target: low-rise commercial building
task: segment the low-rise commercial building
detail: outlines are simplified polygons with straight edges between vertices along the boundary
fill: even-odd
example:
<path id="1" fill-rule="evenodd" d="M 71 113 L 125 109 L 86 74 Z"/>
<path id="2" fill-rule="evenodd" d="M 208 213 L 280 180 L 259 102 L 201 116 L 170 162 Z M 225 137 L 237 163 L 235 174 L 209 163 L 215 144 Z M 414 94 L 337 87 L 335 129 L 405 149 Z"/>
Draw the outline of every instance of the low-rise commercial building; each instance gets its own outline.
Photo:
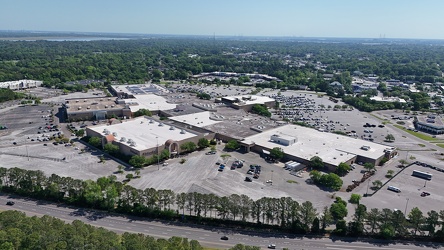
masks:
<path id="1" fill-rule="evenodd" d="M 262 132 L 262 133 L 248 137 L 240 141 L 242 149 L 247 152 L 252 151 L 262 154 L 266 154 L 276 147 L 282 148 L 286 159 L 296 161 L 308 165 L 312 157 L 317 156 L 321 158 L 329 170 L 333 171 L 341 162 L 351 164 L 361 162 L 363 163 L 368 162 L 377 165 L 385 156 L 389 159 L 396 154 L 395 148 L 390 148 L 384 145 L 356 139 L 331 133 L 320 132 L 312 129 L 295 125 L 286 125 L 277 128 Z"/>
<path id="2" fill-rule="evenodd" d="M 111 143 L 118 146 L 121 153 L 127 155 L 136 155 L 149 157 L 155 154 L 159 154 L 163 149 L 168 149 L 171 157 L 181 152 L 180 146 L 186 142 L 192 142 L 196 144 L 200 138 L 214 139 L 214 134 L 203 134 L 187 129 L 164 123 L 153 119 L 149 117 L 139 117 L 134 119 L 124 121 L 121 123 L 113 125 L 102 125 L 87 127 L 86 130 L 87 136 L 94 136 L 102 138 L 102 146 L 108 143 Z"/>
<path id="3" fill-rule="evenodd" d="M 114 117 L 131 117 L 131 111 L 129 107 L 123 103 L 119 103 L 115 97 L 94 97 L 92 98 L 84 98 L 66 99 L 66 101 L 63 105 L 66 117 L 68 122 L 87 120 L 99 120 L 108 119 Z"/>
<path id="4" fill-rule="evenodd" d="M 40 87 L 43 83 L 42 81 L 34 80 L 17 80 L 19 81 L 14 81 L 0 82 L 0 88 L 4 88 L 14 90 L 18 90 L 23 89 Z"/>
<path id="5" fill-rule="evenodd" d="M 433 115 L 428 115 L 430 116 L 418 116 L 414 118 L 414 124 L 416 129 L 429 133 L 434 134 L 444 134 L 444 123 L 441 117 Z"/>
<path id="6" fill-rule="evenodd" d="M 250 95 L 242 95 L 240 96 L 231 96 L 223 97 L 221 98 L 221 102 L 225 103 L 236 109 L 241 109 L 246 111 L 250 111 L 254 105 L 258 104 L 263 105 L 270 108 L 275 106 L 275 100 L 269 97 L 264 96 Z"/>

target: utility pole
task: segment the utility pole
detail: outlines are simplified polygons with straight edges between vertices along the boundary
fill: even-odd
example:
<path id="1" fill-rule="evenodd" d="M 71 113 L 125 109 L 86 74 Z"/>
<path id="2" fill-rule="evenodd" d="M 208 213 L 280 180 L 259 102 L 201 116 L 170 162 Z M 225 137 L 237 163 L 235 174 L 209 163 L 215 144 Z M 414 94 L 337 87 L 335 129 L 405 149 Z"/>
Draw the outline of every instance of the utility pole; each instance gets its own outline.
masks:
<path id="1" fill-rule="evenodd" d="M 407 217 L 406 213 L 409 200 L 409 198 L 406 198 L 406 204 L 405 208 L 404 215 L 405 216 Z"/>
<path id="2" fill-rule="evenodd" d="M 159 149 L 158 136 L 156 136 L 156 140 L 157 144 L 156 142 L 157 148 L 157 156 L 158 170 L 160 170 L 159 155 Z"/>

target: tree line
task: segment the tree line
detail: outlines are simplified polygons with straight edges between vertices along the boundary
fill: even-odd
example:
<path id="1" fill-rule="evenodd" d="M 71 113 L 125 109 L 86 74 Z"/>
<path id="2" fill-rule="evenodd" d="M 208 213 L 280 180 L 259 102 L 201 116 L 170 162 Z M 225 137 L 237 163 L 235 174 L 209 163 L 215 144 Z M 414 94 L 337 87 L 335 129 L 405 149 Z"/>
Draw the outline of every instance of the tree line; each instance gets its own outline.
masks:
<path id="1" fill-rule="evenodd" d="M 15 168 L 0 168 L 0 177 L 1 191 L 39 199 L 61 202 L 78 206 L 140 216 L 163 219 L 185 221 L 220 226 L 242 227 L 255 230 L 259 229 L 276 230 L 293 233 L 310 233 L 317 234 L 325 232 L 331 225 L 335 225 L 334 233 L 341 235 L 360 236 L 364 235 L 387 238 L 428 236 L 428 240 L 444 241 L 443 229 L 444 211 L 430 211 L 426 215 L 417 208 L 413 208 L 407 217 L 401 211 L 370 209 L 359 203 L 359 199 L 352 201 L 358 204 L 352 220 L 347 223 L 344 219 L 348 213 L 346 206 L 347 202 L 338 198 L 330 205 L 318 211 L 310 201 L 299 202 L 289 197 L 274 198 L 266 197 L 254 200 L 245 195 L 234 194 L 227 196 L 220 197 L 213 194 L 189 193 L 175 193 L 170 190 L 157 190 L 152 188 L 138 189 L 117 181 L 114 175 L 99 178 L 95 181 L 74 179 L 70 177 L 61 177 L 57 175 L 45 176 L 42 171 L 26 170 Z"/>
<path id="2" fill-rule="evenodd" d="M 19 249 L 56 249 L 60 250 L 81 249 L 113 249 L 117 250 L 136 249 L 172 249 L 195 250 L 202 250 L 203 248 L 198 241 L 174 236 L 168 239 L 156 239 L 152 237 L 141 234 L 127 233 L 120 235 L 107 229 L 95 227 L 76 220 L 69 224 L 59 219 L 46 215 L 40 218 L 36 216 L 28 217 L 22 212 L 12 211 L 4 211 L 0 213 L 0 249 L 8 250 Z"/>

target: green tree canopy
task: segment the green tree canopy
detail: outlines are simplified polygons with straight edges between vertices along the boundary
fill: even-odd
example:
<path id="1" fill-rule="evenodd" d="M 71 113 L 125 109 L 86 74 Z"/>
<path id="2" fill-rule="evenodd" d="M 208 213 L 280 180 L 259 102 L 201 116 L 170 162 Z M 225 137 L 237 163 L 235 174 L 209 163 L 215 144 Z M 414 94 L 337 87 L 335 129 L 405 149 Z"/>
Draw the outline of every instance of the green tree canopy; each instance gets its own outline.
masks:
<path id="1" fill-rule="evenodd" d="M 135 155 L 131 157 L 129 161 L 129 164 L 137 168 L 140 168 L 144 166 L 146 162 L 146 158 L 142 156 L 136 155 Z"/>
<path id="2" fill-rule="evenodd" d="M 308 165 L 314 169 L 320 170 L 324 168 L 324 164 L 322 159 L 318 156 L 313 156 L 310 160 L 310 164 Z"/>
<path id="3" fill-rule="evenodd" d="M 251 112 L 259 115 L 267 117 L 271 117 L 271 112 L 269 111 L 268 110 L 266 106 L 258 104 L 254 104 L 256 105 L 253 105 Z"/>
<path id="4" fill-rule="evenodd" d="M 274 148 L 270 150 L 270 157 L 271 157 L 276 160 L 280 160 L 281 159 L 284 157 L 284 152 L 282 148 L 278 147 L 274 147 Z"/>
<path id="5" fill-rule="evenodd" d="M 138 111 L 134 112 L 134 117 L 147 116 L 152 116 L 151 110 L 150 112 L 148 109 L 139 109 Z"/>
<path id="6" fill-rule="evenodd" d="M 88 142 L 91 145 L 97 148 L 101 148 L 102 144 L 102 141 L 100 137 L 96 137 L 94 136 L 90 138 Z"/>
<path id="7" fill-rule="evenodd" d="M 231 140 L 227 142 L 225 146 L 226 149 L 229 150 L 236 150 L 240 147 L 239 143 L 235 140 Z"/>

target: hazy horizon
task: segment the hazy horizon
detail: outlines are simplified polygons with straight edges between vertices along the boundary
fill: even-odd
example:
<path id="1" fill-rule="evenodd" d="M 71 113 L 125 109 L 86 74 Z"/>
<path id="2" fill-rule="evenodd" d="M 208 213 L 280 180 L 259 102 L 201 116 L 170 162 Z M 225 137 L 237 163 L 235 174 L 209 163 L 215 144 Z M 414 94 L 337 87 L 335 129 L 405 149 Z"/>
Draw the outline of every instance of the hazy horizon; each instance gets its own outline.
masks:
<path id="1" fill-rule="evenodd" d="M 381 38 L 404 39 L 444 39 L 444 33 L 437 31 L 444 23 L 444 16 L 440 13 L 444 6 L 444 1 L 436 0 L 422 1 L 416 0 L 357 0 L 279 0 L 275 1 L 259 0 L 228 0 L 221 2 L 197 0 L 182 1 L 178 0 L 152 1 L 135 0 L 130 3 L 116 0 L 104 1 L 88 1 L 84 0 L 55 2 L 48 0 L 35 1 L 18 0 L 4 2 L 0 11 L 0 30 L 9 31 L 24 31 L 112 33 L 129 34 L 177 35 L 229 37 L 274 37 L 315 38 Z"/>

